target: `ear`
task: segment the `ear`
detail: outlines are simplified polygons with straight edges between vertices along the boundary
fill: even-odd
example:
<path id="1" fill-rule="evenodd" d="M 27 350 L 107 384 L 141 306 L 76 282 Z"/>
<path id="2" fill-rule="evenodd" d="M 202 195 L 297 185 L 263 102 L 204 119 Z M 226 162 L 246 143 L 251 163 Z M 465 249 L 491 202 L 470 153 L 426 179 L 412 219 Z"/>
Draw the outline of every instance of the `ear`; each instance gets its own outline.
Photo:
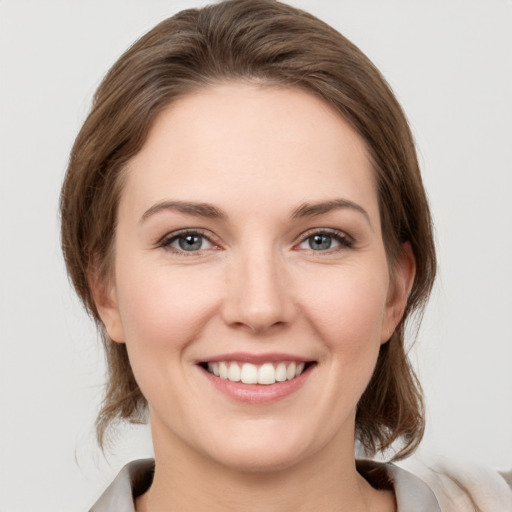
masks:
<path id="1" fill-rule="evenodd" d="M 394 266 L 391 270 L 391 275 L 389 291 L 386 306 L 385 318 L 383 326 L 381 343 L 386 343 L 391 337 L 402 318 L 406 308 L 410 292 L 413 284 L 416 271 L 416 261 L 410 242 L 404 242 L 402 246 L 399 256 Z"/>
<path id="2" fill-rule="evenodd" d="M 124 343 L 125 339 L 116 293 L 116 289 L 113 279 L 102 277 L 96 269 L 91 269 L 88 274 L 89 282 L 95 304 L 102 322 L 110 338 L 114 341 L 120 343 Z"/>

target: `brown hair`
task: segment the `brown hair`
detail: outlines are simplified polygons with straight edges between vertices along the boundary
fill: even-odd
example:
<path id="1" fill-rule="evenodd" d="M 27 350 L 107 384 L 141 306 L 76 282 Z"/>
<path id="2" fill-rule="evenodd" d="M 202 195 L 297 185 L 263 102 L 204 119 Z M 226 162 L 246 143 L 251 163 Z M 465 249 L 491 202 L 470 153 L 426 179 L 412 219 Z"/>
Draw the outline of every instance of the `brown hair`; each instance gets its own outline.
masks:
<path id="1" fill-rule="evenodd" d="M 404 316 L 388 343 L 382 346 L 374 374 L 358 405 L 356 420 L 357 437 L 368 454 L 387 449 L 399 438 L 404 443 L 395 458 L 407 455 L 416 448 L 424 431 L 424 416 L 421 389 L 407 358 L 404 342 L 404 323 L 412 312 L 422 310 L 433 284 L 436 262 L 430 213 L 419 170 L 413 139 L 405 116 L 384 78 L 364 54 L 336 30 L 306 12 L 273 0 L 231 0 L 201 9 L 185 10 L 162 22 L 136 42 L 121 56 L 108 73 L 95 94 L 92 109 L 75 141 L 61 195 L 62 245 L 68 271 L 78 294 L 98 324 L 104 342 L 109 375 L 103 405 L 97 420 L 98 439 L 101 445 L 107 429 L 113 422 L 125 419 L 135 422 L 144 420 L 146 404 L 131 370 L 125 345 L 111 342 L 101 322 L 91 292 L 89 279 L 92 265 L 99 276 L 106 278 L 111 268 L 118 202 L 123 184 L 123 167 L 141 148 L 158 113 L 171 102 L 191 91 L 224 81 L 242 80 L 287 87 L 298 87 L 322 98 L 338 111 L 364 139 L 375 171 L 384 241 L 391 269 L 405 241 L 410 241 L 416 260 L 416 274 Z"/>

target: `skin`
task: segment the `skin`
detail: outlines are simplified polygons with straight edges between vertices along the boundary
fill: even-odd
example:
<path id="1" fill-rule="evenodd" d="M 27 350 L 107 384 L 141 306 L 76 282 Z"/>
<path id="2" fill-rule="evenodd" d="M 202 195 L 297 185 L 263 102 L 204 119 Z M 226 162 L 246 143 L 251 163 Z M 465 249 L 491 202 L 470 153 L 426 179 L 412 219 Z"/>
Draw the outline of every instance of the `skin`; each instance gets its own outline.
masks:
<path id="1" fill-rule="evenodd" d="M 414 259 L 407 244 L 391 275 L 383 243 L 374 177 L 363 141 L 347 123 L 322 100 L 299 90 L 232 83 L 209 88 L 179 99 L 159 115 L 142 150 L 130 161 L 119 207 L 113 275 L 109 282 L 95 282 L 95 297 L 104 323 L 113 341 L 126 344 L 135 377 L 148 402 L 156 462 L 155 480 L 149 491 L 137 500 L 137 510 L 224 511 L 396 510 L 393 492 L 373 490 L 354 468 L 354 434 L 356 405 L 371 377 L 381 344 L 388 340 L 401 317 L 414 274 Z M 259 404 L 240 402 L 219 391 L 198 363 L 220 355 L 243 352 L 254 355 L 284 353 L 315 362 L 299 389 L 278 401 Z M 206 203 L 223 212 L 221 217 L 206 216 L 161 205 L 174 201 Z M 351 204 L 312 215 L 296 215 L 299 207 L 343 199 Z M 200 232 L 201 249 L 185 252 L 175 232 L 186 229 Z M 311 236 L 322 233 L 331 248 L 319 250 Z"/>

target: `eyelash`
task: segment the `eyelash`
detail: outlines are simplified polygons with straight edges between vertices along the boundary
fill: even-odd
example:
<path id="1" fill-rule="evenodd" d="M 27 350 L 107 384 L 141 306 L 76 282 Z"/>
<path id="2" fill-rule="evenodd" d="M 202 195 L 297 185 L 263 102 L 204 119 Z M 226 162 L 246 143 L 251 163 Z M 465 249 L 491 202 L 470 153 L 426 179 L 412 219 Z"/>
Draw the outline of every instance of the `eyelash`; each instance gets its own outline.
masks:
<path id="1" fill-rule="evenodd" d="M 208 235 L 203 231 L 199 229 L 183 229 L 166 235 L 157 243 L 157 247 L 159 247 L 181 256 L 196 256 L 209 249 L 200 249 L 196 251 L 188 251 L 172 247 L 171 244 L 180 239 L 189 236 L 195 236 L 207 241 L 216 249 L 218 249 L 220 245 L 213 241 L 211 236 Z"/>
<path id="2" fill-rule="evenodd" d="M 208 235 L 203 231 L 199 229 L 184 229 L 179 231 L 168 234 L 160 239 L 156 246 L 182 256 L 196 256 L 209 249 L 200 249 L 192 251 L 188 251 L 172 247 L 171 244 L 182 238 L 189 236 L 194 236 L 199 237 L 208 242 L 213 246 L 215 251 L 221 246 L 212 240 L 212 237 Z M 354 247 L 354 243 L 353 239 L 344 233 L 333 229 L 316 229 L 307 232 L 302 235 L 299 243 L 294 245 L 295 249 L 310 239 L 315 236 L 326 236 L 336 241 L 342 247 L 328 248 L 325 250 L 304 249 L 314 253 L 321 254 L 329 254 L 344 249 L 349 249 Z"/>
<path id="3" fill-rule="evenodd" d="M 340 247 L 336 248 L 329 248 L 325 250 L 315 250 L 311 248 L 307 249 L 312 252 L 319 254 L 330 254 L 330 253 L 345 249 L 350 249 L 354 247 L 354 243 L 353 239 L 343 232 L 337 230 L 331 229 L 315 229 L 302 234 L 300 242 L 296 246 L 300 245 L 315 236 L 325 236 L 330 238 L 334 240 L 340 244 Z"/>

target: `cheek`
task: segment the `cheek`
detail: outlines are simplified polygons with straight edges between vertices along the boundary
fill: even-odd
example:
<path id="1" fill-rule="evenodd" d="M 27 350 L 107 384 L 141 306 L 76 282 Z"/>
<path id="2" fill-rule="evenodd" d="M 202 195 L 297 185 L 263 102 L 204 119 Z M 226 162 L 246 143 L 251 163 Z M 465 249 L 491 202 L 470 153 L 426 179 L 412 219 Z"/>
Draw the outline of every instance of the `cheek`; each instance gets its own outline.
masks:
<path id="1" fill-rule="evenodd" d="M 372 272 L 371 267 L 356 267 L 352 266 L 341 269 L 337 272 L 332 272 L 322 280 L 322 274 L 317 272 L 314 281 L 314 285 L 304 283 L 302 296 L 304 297 L 304 313 L 310 317 L 310 321 L 321 333 L 324 340 L 331 350 L 356 353 L 363 352 L 368 349 L 375 350 L 380 346 L 382 330 L 386 312 L 386 304 L 388 289 L 387 269 Z"/>
<path id="2" fill-rule="evenodd" d="M 143 343 L 146 348 L 152 347 L 165 349 L 174 348 L 178 349 L 190 342 L 215 310 L 219 284 L 215 272 L 206 273 L 190 267 L 179 268 L 163 265 L 155 266 L 139 261 L 120 265 L 117 274 L 119 308 L 128 346 Z"/>
<path id="3" fill-rule="evenodd" d="M 181 400 L 189 375 L 185 370 L 192 363 L 187 357 L 187 347 L 193 343 L 216 310 L 216 291 L 218 287 L 213 274 L 205 275 L 182 268 L 169 267 L 168 265 L 152 266 L 143 262 L 128 263 L 120 266 L 118 272 L 118 293 L 119 309 L 125 334 L 125 341 L 132 369 L 139 387 L 151 406 L 161 408 L 163 403 L 171 404 L 178 414 L 184 414 Z"/>
<path id="4" fill-rule="evenodd" d="M 303 282 L 303 292 L 302 313 L 307 322 L 307 327 L 315 329 L 316 339 L 321 339 L 323 348 L 319 362 L 325 371 L 321 372 L 322 383 L 320 387 L 324 390 L 321 397 L 317 398 L 319 407 L 325 411 L 329 411 L 330 434 L 335 436 L 340 424 L 345 424 L 348 414 L 355 415 L 358 402 L 370 382 L 378 357 L 381 345 L 381 331 L 385 316 L 388 280 L 386 266 L 377 266 L 385 272 L 372 271 L 372 267 L 352 266 L 329 271 L 316 273 L 314 284 Z"/>

